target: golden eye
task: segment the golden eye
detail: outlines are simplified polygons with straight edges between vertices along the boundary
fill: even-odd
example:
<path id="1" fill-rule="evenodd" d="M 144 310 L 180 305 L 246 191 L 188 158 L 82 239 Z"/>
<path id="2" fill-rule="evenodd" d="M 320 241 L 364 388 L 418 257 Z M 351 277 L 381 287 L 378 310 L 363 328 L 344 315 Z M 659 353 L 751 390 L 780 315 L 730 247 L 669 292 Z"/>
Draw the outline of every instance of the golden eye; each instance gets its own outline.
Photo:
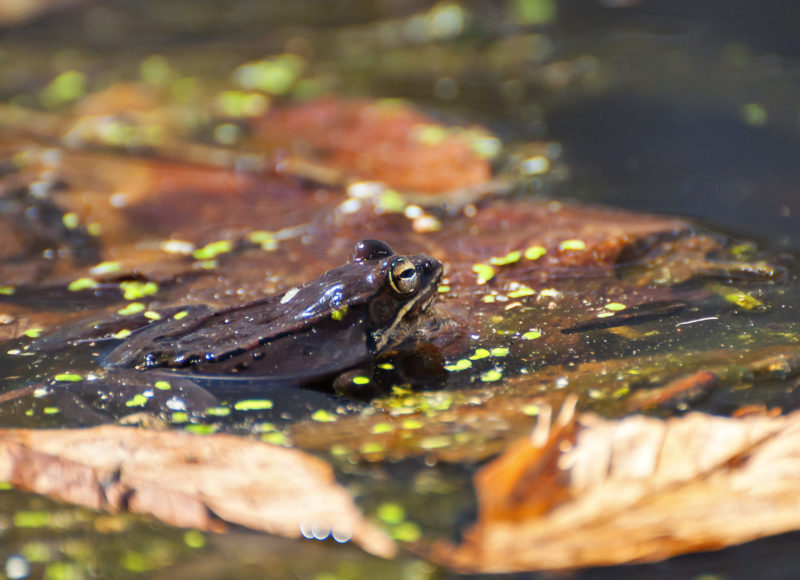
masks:
<path id="1" fill-rule="evenodd" d="M 389 285 L 393 291 L 400 295 L 407 295 L 415 293 L 419 289 L 420 283 L 420 277 L 413 263 L 406 258 L 398 258 L 391 263 L 389 268 L 388 279 Z"/>

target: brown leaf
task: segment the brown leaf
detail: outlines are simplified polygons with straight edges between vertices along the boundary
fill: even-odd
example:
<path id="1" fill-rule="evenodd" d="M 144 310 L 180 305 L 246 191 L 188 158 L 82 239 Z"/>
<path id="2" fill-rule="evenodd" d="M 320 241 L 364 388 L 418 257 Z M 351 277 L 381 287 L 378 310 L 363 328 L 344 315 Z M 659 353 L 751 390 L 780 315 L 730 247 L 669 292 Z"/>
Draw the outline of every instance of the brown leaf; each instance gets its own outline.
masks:
<path id="1" fill-rule="evenodd" d="M 710 370 L 700 370 L 685 376 L 681 376 L 668 382 L 661 387 L 638 393 L 631 398 L 628 404 L 631 411 L 656 407 L 667 402 L 686 401 L 705 395 L 719 383 L 719 377 Z"/>
<path id="2" fill-rule="evenodd" d="M 564 442 L 574 443 L 576 428 L 574 413 L 578 398 L 571 395 L 564 403 L 555 423 L 551 426 L 551 407 L 543 406 L 535 429 L 528 438 L 515 442 L 499 457 L 476 474 L 475 483 L 481 508 L 480 521 L 510 520 L 519 521 L 545 513 L 554 506 L 572 498 L 572 492 L 562 479 L 564 475 L 557 465 Z"/>
<path id="3" fill-rule="evenodd" d="M 290 107 L 270 113 L 256 127 L 256 136 L 283 152 L 282 157 L 299 153 L 301 162 L 313 161 L 330 171 L 342 171 L 357 178 L 376 179 L 401 189 L 423 192 L 440 192 L 483 184 L 491 178 L 490 164 L 473 151 L 466 131 L 451 131 L 406 105 L 366 101 L 350 101 L 327 97 L 306 105 Z M 437 136 L 434 143 L 424 141 L 419 130 L 425 127 L 433 129 Z M 297 158 L 291 158 L 294 165 L 298 163 Z"/>
<path id="4" fill-rule="evenodd" d="M 527 570 L 553 570 L 658 560 L 688 552 L 720 548 L 800 528 L 800 498 L 797 493 L 800 478 L 800 412 L 777 418 L 755 417 L 733 419 L 695 413 L 666 421 L 636 415 L 620 421 L 605 421 L 591 415 L 582 416 L 574 447 L 563 437 L 555 470 L 543 471 L 537 480 L 510 486 L 499 475 L 500 467 L 517 473 L 529 473 L 542 462 L 532 436 L 490 464 L 475 477 L 480 506 L 478 523 L 469 531 L 460 547 L 436 545 L 433 558 L 444 564 L 468 572 L 507 572 Z M 525 504 L 524 493 L 553 499 L 541 515 L 532 510 L 524 517 L 507 509 L 496 509 L 506 489 L 505 506 Z M 554 446 L 553 437 L 538 447 Z M 529 452 L 519 453 L 524 444 Z"/>
<path id="5" fill-rule="evenodd" d="M 79 430 L 0 430 L 0 480 L 7 481 L 20 488 L 96 509 L 123 510 L 149 515 L 172 525 L 208 530 L 221 530 L 226 522 L 291 538 L 312 534 L 315 538 L 332 536 L 341 542 L 351 538 L 369 552 L 386 557 L 394 555 L 395 545 L 383 532 L 366 521 L 355 506 L 349 493 L 335 482 L 332 470 L 327 463 L 298 451 L 226 435 L 199 436 L 181 432 L 159 432 L 110 426 Z"/>

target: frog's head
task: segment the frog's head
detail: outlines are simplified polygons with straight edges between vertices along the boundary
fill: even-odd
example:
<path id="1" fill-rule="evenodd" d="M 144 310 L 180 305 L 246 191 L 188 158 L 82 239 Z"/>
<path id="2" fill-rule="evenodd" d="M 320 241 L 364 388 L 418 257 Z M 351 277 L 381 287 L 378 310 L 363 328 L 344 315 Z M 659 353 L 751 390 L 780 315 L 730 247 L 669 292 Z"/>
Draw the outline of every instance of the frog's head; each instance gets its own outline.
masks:
<path id="1" fill-rule="evenodd" d="M 355 247 L 351 261 L 374 264 L 373 277 L 376 292 L 369 298 L 368 319 L 369 333 L 367 339 L 369 349 L 373 354 L 377 354 L 399 343 L 411 333 L 428 315 L 432 303 L 436 297 L 443 270 L 442 265 L 438 260 L 425 255 L 397 255 L 387 243 L 378 240 L 368 239 L 358 243 Z"/>

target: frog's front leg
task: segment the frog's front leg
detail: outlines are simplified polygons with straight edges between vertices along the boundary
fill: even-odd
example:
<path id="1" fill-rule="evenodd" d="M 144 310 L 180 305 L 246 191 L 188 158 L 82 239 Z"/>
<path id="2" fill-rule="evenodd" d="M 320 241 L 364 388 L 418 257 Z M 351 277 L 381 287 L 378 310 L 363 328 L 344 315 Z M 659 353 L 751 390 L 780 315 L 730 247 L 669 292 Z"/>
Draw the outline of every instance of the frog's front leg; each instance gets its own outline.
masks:
<path id="1" fill-rule="evenodd" d="M 420 343 L 410 342 L 380 356 L 372 363 L 362 365 L 338 375 L 333 382 L 333 389 L 337 395 L 354 399 L 365 400 L 389 394 L 392 385 L 401 385 L 415 389 L 425 389 L 435 385 L 440 385 L 447 380 L 448 374 L 444 367 L 444 360 L 438 347 L 430 343 Z"/>
<path id="2" fill-rule="evenodd" d="M 364 365 L 351 369 L 340 374 L 333 380 L 332 386 L 335 393 L 340 396 L 352 399 L 361 400 L 369 400 L 385 393 L 374 380 L 373 373 L 373 368 L 371 364 L 364 364 Z"/>

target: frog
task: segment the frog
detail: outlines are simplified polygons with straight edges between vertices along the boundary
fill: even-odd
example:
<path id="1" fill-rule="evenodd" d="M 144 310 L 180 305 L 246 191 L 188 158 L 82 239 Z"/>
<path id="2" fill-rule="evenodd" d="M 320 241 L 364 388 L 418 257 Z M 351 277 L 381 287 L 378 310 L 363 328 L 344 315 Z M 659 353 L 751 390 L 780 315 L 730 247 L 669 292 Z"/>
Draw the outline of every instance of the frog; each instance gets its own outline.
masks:
<path id="1" fill-rule="evenodd" d="M 366 239 L 357 243 L 348 262 L 305 284 L 244 304 L 218 309 L 201 306 L 187 309 L 138 329 L 104 356 L 101 365 L 107 369 L 134 369 L 147 372 L 158 370 L 189 377 L 214 377 L 232 384 L 243 378 L 249 384 L 266 383 L 326 389 L 331 386 L 338 395 L 355 396 L 360 389 L 368 393 L 374 361 L 405 342 L 413 341 L 421 328 L 434 317 L 433 305 L 443 273 L 442 263 L 427 255 L 398 255 L 385 241 Z"/>

